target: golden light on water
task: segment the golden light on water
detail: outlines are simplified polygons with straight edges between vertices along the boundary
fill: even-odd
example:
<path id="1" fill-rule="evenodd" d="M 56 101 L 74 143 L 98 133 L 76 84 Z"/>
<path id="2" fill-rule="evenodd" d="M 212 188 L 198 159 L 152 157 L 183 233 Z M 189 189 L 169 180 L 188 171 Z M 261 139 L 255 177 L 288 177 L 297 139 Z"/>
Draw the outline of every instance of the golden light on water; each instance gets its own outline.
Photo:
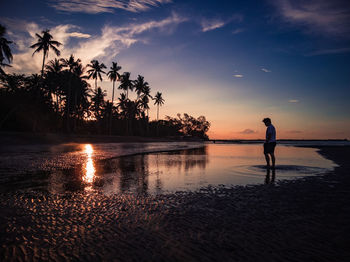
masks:
<path id="1" fill-rule="evenodd" d="M 95 169 L 92 157 L 93 152 L 93 148 L 90 144 L 86 144 L 84 149 L 84 153 L 87 155 L 87 159 L 85 167 L 85 173 L 82 178 L 84 182 L 88 183 L 92 183 L 94 181 L 95 175 L 96 170 Z"/>

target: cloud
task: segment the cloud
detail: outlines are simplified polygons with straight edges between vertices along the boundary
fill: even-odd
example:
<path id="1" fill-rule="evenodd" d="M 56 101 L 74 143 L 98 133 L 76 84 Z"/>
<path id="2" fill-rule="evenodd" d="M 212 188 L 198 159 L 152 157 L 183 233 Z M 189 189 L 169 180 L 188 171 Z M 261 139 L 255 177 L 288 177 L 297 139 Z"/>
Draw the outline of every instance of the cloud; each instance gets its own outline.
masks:
<path id="1" fill-rule="evenodd" d="M 289 100 L 288 101 L 288 102 L 293 103 L 297 103 L 300 101 L 296 99 L 291 99 Z"/>
<path id="2" fill-rule="evenodd" d="M 234 74 L 233 76 L 237 78 L 243 78 L 243 75 L 241 74 Z"/>
<path id="3" fill-rule="evenodd" d="M 85 34 L 77 32 L 73 32 L 69 34 L 70 37 L 83 38 L 89 38 L 92 36 L 88 34 Z"/>
<path id="4" fill-rule="evenodd" d="M 233 31 L 232 32 L 233 35 L 238 34 L 245 31 L 243 28 L 240 28 L 236 29 Z"/>
<path id="5" fill-rule="evenodd" d="M 335 49 L 328 49 L 318 50 L 310 53 L 305 56 L 315 56 L 319 55 L 336 54 L 346 53 L 350 52 L 350 48 L 339 48 Z"/>
<path id="6" fill-rule="evenodd" d="M 217 29 L 225 26 L 233 21 L 241 22 L 243 20 L 243 16 L 239 14 L 235 14 L 228 19 L 223 19 L 215 18 L 213 19 L 203 18 L 200 22 L 202 32 L 205 32 Z"/>
<path id="7" fill-rule="evenodd" d="M 266 73 L 272 72 L 272 71 L 265 68 L 261 68 L 262 71 Z"/>
<path id="8" fill-rule="evenodd" d="M 286 133 L 295 134 L 299 134 L 304 132 L 297 130 L 289 130 L 291 131 L 286 131 Z"/>
<path id="9" fill-rule="evenodd" d="M 52 0 L 49 5 L 57 10 L 71 13 L 73 12 L 77 12 L 93 14 L 104 13 L 114 13 L 115 9 L 120 9 L 136 13 L 143 12 L 160 5 L 172 2 L 172 0 L 73 0 L 75 1 L 67 0 Z"/>
<path id="10" fill-rule="evenodd" d="M 218 20 L 204 20 L 201 22 L 202 32 L 205 32 L 217 29 L 223 27 L 226 23 L 224 21 Z"/>
<path id="11" fill-rule="evenodd" d="M 350 2 L 342 0 L 296 0 L 298 1 L 290 0 L 276 0 L 271 2 L 276 6 L 284 20 L 293 24 L 295 24 L 307 29 L 307 32 L 328 35 L 334 35 L 343 36 L 347 33 L 350 33 Z"/>
<path id="12" fill-rule="evenodd" d="M 251 129 L 246 129 L 238 133 L 243 134 L 253 134 L 257 133 L 257 132 Z"/>
<path id="13" fill-rule="evenodd" d="M 102 28 L 100 34 L 92 36 L 77 31 L 78 26 L 70 25 L 61 25 L 51 28 L 50 32 L 56 41 L 59 41 L 63 45 L 59 48 L 61 51 L 61 57 L 68 57 L 71 53 L 77 58 L 81 59 L 83 64 L 87 64 L 93 59 L 101 59 L 104 63 L 108 63 L 121 51 L 128 48 L 132 45 L 138 42 L 144 42 L 144 35 L 142 38 L 140 34 L 153 30 L 168 31 L 180 23 L 187 20 L 174 13 L 172 15 L 162 20 L 157 21 L 153 20 L 143 23 L 135 24 L 128 24 L 124 26 L 113 26 L 107 25 Z M 41 28 L 38 24 L 26 22 L 21 32 L 16 33 L 19 39 L 14 41 L 22 39 L 20 51 L 15 53 L 11 70 L 15 72 L 28 73 L 38 72 L 41 68 L 42 54 L 36 54 L 32 56 L 34 50 L 28 47 L 37 41 L 35 34 L 41 32 Z M 54 58 L 54 55 L 51 51 L 47 61 Z M 73 37 L 77 39 L 73 46 L 70 42 Z"/>

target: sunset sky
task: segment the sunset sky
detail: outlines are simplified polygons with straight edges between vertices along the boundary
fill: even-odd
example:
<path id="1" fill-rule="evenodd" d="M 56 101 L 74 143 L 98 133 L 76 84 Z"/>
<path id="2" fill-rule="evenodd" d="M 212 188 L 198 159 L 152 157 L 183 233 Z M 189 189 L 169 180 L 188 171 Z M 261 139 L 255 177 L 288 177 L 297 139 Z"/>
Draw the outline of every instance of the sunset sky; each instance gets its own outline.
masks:
<path id="1" fill-rule="evenodd" d="M 33 50 L 28 47 L 36 41 L 35 34 L 49 28 L 54 39 L 62 43 L 61 57 L 67 58 L 71 53 L 85 65 L 95 58 L 110 68 L 112 60 L 123 66 L 121 72 L 131 72 L 131 78 L 135 80 L 138 74 L 143 75 L 150 85 L 153 96 L 157 91 L 162 92 L 165 102 L 160 111 L 161 118 L 167 115 L 174 116 L 178 113 L 187 113 L 196 117 L 203 115 L 212 123 L 208 136 L 215 139 L 247 139 L 264 138 L 265 127 L 261 121 L 265 117 L 270 117 L 276 126 L 278 138 L 301 138 L 305 139 L 328 138 L 350 138 L 350 1 L 311 0 L 307 1 L 279 0 L 209 1 L 161 0 L 53 0 L 42 1 L 2 0 L 0 4 L 0 22 L 9 30 L 6 37 L 16 43 L 12 48 L 14 55 L 11 72 L 31 74 L 41 72 L 42 53 L 32 56 Z M 101 86 L 108 94 L 107 99 L 111 99 L 112 84 L 105 76 Z M 156 108 L 151 106 L 151 119 L 156 117 Z M 54 58 L 53 53 L 48 58 Z"/>

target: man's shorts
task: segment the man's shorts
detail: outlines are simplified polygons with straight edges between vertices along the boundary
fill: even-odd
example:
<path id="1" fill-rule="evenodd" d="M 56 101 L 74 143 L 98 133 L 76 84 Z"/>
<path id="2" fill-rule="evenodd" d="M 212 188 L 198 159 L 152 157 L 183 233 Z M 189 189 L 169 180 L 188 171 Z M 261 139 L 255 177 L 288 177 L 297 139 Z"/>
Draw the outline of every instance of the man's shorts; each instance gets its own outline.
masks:
<path id="1" fill-rule="evenodd" d="M 264 143 L 264 154 L 274 153 L 275 148 L 276 146 L 276 142 L 272 142 L 270 143 Z"/>

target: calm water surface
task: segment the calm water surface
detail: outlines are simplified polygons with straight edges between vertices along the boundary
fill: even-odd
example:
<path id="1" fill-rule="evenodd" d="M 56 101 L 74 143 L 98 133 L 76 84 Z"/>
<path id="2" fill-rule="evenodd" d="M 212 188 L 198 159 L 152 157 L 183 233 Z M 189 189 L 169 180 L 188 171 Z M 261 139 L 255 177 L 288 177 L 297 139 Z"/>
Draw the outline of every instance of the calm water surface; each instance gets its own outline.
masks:
<path id="1" fill-rule="evenodd" d="M 264 169 L 264 158 L 261 144 L 208 144 L 204 146 L 193 143 L 150 143 L 146 144 L 136 143 L 130 144 L 77 144 L 54 146 L 41 146 L 6 149 L 0 152 L 0 191 L 20 190 L 25 191 L 37 190 L 50 192 L 55 194 L 76 191 L 86 192 L 97 191 L 107 194 L 122 193 L 149 193 L 153 194 L 170 193 L 177 191 L 197 190 L 208 185 L 216 186 L 221 185 L 225 186 L 270 183 L 284 179 L 293 179 L 299 177 L 319 174 L 334 169 L 335 163 L 320 156 L 315 149 L 279 145 L 276 149 L 277 167 L 274 172 Z M 168 149 L 177 151 L 152 153 L 156 151 L 163 151 Z"/>

